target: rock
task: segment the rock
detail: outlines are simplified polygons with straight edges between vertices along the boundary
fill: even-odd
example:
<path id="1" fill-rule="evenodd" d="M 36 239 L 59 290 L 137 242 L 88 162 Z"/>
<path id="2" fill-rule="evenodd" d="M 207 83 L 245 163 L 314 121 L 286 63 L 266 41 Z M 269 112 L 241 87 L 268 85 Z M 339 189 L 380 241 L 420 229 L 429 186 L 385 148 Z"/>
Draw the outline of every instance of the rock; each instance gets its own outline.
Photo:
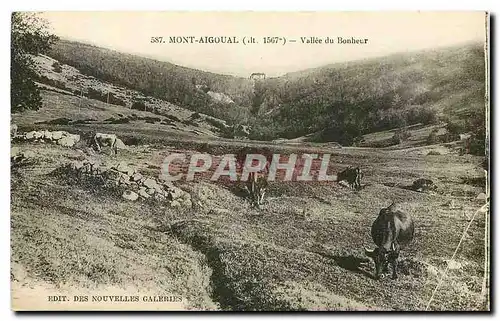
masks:
<path id="1" fill-rule="evenodd" d="M 184 200 L 183 205 L 185 208 L 192 208 L 192 201 L 190 200 Z"/>
<path id="2" fill-rule="evenodd" d="M 154 187 L 155 191 L 159 193 L 163 194 L 164 190 L 159 184 L 156 184 Z"/>
<path id="3" fill-rule="evenodd" d="M 138 192 L 138 194 L 144 198 L 146 198 L 146 199 L 150 197 L 150 195 L 149 195 L 144 187 L 141 187 Z"/>
<path id="4" fill-rule="evenodd" d="M 461 269 L 463 265 L 461 265 L 463 264 L 454 260 L 446 260 L 448 267 L 451 270 Z"/>
<path id="5" fill-rule="evenodd" d="M 43 132 L 35 131 L 34 134 L 34 138 L 36 139 L 40 139 L 44 137 L 44 136 Z"/>
<path id="6" fill-rule="evenodd" d="M 44 138 L 50 140 L 52 140 L 52 133 L 50 131 L 46 130 L 42 133 L 44 134 Z"/>
<path id="7" fill-rule="evenodd" d="M 116 167 L 116 168 L 119 172 L 126 173 L 130 172 L 132 170 L 126 163 L 123 162 L 119 163 Z"/>
<path id="8" fill-rule="evenodd" d="M 182 198 L 185 200 L 191 200 L 191 194 L 187 192 L 185 192 L 182 194 Z"/>
<path id="9" fill-rule="evenodd" d="M 156 181 L 155 180 L 151 178 L 147 178 L 143 183 L 144 186 L 148 188 L 154 189 L 156 185 L 158 185 Z"/>
<path id="10" fill-rule="evenodd" d="M 131 167 L 130 167 L 128 171 L 127 170 L 127 175 L 131 177 L 136 173 L 136 169 Z"/>
<path id="11" fill-rule="evenodd" d="M 477 195 L 476 199 L 479 200 L 487 200 L 487 197 L 485 193 L 481 193 Z"/>
<path id="12" fill-rule="evenodd" d="M 115 145 L 117 149 L 127 149 L 127 147 L 123 142 L 123 141 L 118 138 L 116 140 L 116 145 Z"/>
<path id="13" fill-rule="evenodd" d="M 137 200 L 139 196 L 138 194 L 132 191 L 127 191 L 129 190 L 123 192 L 122 197 L 128 200 L 133 201 Z"/>
<path id="14" fill-rule="evenodd" d="M 19 154 L 20 154 L 19 148 L 17 147 L 11 147 L 11 157 L 13 157 Z"/>
<path id="15" fill-rule="evenodd" d="M 35 133 L 37 132 L 34 131 L 30 131 L 32 132 L 28 132 L 25 134 L 25 138 L 29 140 L 34 138 L 35 137 Z"/>
<path id="16" fill-rule="evenodd" d="M 24 158 L 33 158 L 35 157 L 35 153 L 34 152 L 30 150 L 27 150 L 22 153 L 22 154 Z"/>
<path id="17" fill-rule="evenodd" d="M 58 140 L 58 144 L 65 147 L 70 147 L 74 146 L 76 142 L 75 141 L 72 137 L 64 137 Z"/>
<path id="18" fill-rule="evenodd" d="M 80 135 L 76 134 L 69 134 L 69 132 L 66 136 L 66 137 L 71 139 L 76 143 L 78 143 L 80 140 Z"/>
<path id="19" fill-rule="evenodd" d="M 10 133 L 11 137 L 16 137 L 17 135 L 18 128 L 17 124 L 11 124 L 10 127 Z"/>
<path id="20" fill-rule="evenodd" d="M 156 190 L 152 188 L 150 188 L 145 191 L 150 195 L 151 195 L 155 194 Z"/>
<path id="21" fill-rule="evenodd" d="M 140 181 L 143 177 L 142 174 L 138 173 L 136 173 L 132 176 L 132 180 L 135 182 L 136 182 Z"/>
<path id="22" fill-rule="evenodd" d="M 181 205 L 178 201 L 174 200 L 170 202 L 170 206 L 175 208 L 176 207 L 180 207 Z"/>
<path id="23" fill-rule="evenodd" d="M 130 178 L 127 174 L 123 173 L 122 173 L 120 177 L 121 182 L 126 183 L 124 184 L 129 185 L 131 183 Z"/>
<path id="24" fill-rule="evenodd" d="M 169 197 L 171 200 L 175 200 L 183 196 L 184 192 L 179 188 L 175 187 L 171 189 L 168 192 Z"/>
<path id="25" fill-rule="evenodd" d="M 61 131 L 55 131 L 53 132 L 52 133 L 52 139 L 54 140 L 58 140 L 62 138 L 63 136 L 63 132 Z"/>

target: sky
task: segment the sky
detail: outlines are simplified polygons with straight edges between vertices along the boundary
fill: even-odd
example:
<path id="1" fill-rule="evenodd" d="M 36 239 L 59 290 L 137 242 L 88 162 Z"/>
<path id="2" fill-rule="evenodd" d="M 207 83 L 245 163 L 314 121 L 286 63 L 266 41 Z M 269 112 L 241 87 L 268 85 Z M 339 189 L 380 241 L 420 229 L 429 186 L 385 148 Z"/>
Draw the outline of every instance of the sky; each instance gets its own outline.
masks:
<path id="1" fill-rule="evenodd" d="M 115 50 L 144 56 L 185 66 L 218 73 L 247 77 L 253 72 L 262 72 L 269 76 L 278 76 L 286 73 L 334 63 L 387 55 L 393 53 L 449 46 L 474 41 L 485 42 L 485 13 L 481 11 L 441 12 L 252 12 L 148 12 L 144 11 L 114 12 L 74 12 L 46 12 L 42 15 L 48 20 L 54 33 L 63 38 L 82 41 Z M 240 44 L 176 44 L 168 43 L 171 36 L 193 36 L 197 38 L 205 36 L 236 36 Z M 337 41 L 337 37 L 361 39 L 368 39 L 367 44 L 324 44 L 326 36 Z M 324 41 L 320 44 L 301 44 L 301 37 L 316 37 Z M 287 38 L 286 44 L 279 40 L 280 44 L 264 44 L 263 37 Z M 258 43 L 243 45 L 242 38 L 253 36 Z M 164 36 L 165 44 L 151 43 L 151 37 Z M 296 39 L 292 44 L 289 39 Z"/>

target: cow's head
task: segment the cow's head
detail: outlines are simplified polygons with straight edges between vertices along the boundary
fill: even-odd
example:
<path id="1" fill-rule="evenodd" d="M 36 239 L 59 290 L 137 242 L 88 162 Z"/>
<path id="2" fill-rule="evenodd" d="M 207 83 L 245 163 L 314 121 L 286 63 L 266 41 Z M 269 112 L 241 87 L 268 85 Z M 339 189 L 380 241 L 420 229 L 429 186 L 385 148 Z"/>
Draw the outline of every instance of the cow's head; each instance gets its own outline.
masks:
<path id="1" fill-rule="evenodd" d="M 374 250 L 369 250 L 365 248 L 365 253 L 368 257 L 372 258 L 375 264 L 375 279 L 379 280 L 380 276 L 380 273 L 385 265 L 387 263 L 388 259 L 389 252 L 385 250 L 385 248 L 376 247 Z"/>
<path id="2" fill-rule="evenodd" d="M 399 248 L 394 242 L 391 246 L 390 250 L 388 250 L 383 247 L 377 247 L 373 250 L 369 250 L 365 247 L 365 255 L 366 255 L 374 260 L 376 270 L 375 275 L 375 279 L 379 280 L 380 276 L 380 272 L 382 271 L 383 267 L 387 266 L 390 258 L 394 258 L 393 254 L 399 252 Z"/>

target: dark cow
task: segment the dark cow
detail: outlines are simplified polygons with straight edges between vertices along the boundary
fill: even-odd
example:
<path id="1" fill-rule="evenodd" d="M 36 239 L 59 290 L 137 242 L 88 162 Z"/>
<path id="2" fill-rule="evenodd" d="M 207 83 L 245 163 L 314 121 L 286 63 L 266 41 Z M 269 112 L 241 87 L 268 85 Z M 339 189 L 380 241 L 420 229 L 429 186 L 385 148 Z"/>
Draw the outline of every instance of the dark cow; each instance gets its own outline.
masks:
<path id="1" fill-rule="evenodd" d="M 405 247 L 413 240 L 414 232 L 414 223 L 410 215 L 395 208 L 394 201 L 389 207 L 382 209 L 373 224 L 371 230 L 371 235 L 374 242 L 377 246 L 374 250 L 365 249 L 365 254 L 374 260 L 376 268 L 375 278 L 379 280 L 381 269 L 386 270 L 390 262 L 392 266 L 392 278 L 397 279 L 397 261 L 401 249 Z"/>
<path id="2" fill-rule="evenodd" d="M 341 172 L 337 175 L 337 182 L 344 181 L 348 183 L 350 187 L 357 190 L 361 189 L 361 180 L 363 176 L 363 174 L 360 168 L 358 167 L 352 168 L 354 167 L 348 167 L 348 168 Z"/>

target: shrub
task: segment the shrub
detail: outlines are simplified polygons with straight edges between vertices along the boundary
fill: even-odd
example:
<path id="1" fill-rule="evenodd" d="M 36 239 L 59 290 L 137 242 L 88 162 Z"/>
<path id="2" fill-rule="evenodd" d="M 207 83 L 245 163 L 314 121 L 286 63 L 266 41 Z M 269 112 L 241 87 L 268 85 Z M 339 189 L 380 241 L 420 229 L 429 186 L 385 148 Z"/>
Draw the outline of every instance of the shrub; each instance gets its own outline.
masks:
<path id="1" fill-rule="evenodd" d="M 432 145 L 437 143 L 438 141 L 437 132 L 439 131 L 436 129 L 434 129 L 428 136 L 426 140 L 426 142 L 428 145 Z"/>
<path id="2" fill-rule="evenodd" d="M 62 71 L 62 67 L 60 63 L 56 61 L 52 65 L 53 71 L 57 73 L 61 73 Z"/>
<path id="3" fill-rule="evenodd" d="M 132 104 L 131 109 L 132 109 L 144 111 L 146 110 L 146 104 L 142 101 L 136 101 Z"/>

